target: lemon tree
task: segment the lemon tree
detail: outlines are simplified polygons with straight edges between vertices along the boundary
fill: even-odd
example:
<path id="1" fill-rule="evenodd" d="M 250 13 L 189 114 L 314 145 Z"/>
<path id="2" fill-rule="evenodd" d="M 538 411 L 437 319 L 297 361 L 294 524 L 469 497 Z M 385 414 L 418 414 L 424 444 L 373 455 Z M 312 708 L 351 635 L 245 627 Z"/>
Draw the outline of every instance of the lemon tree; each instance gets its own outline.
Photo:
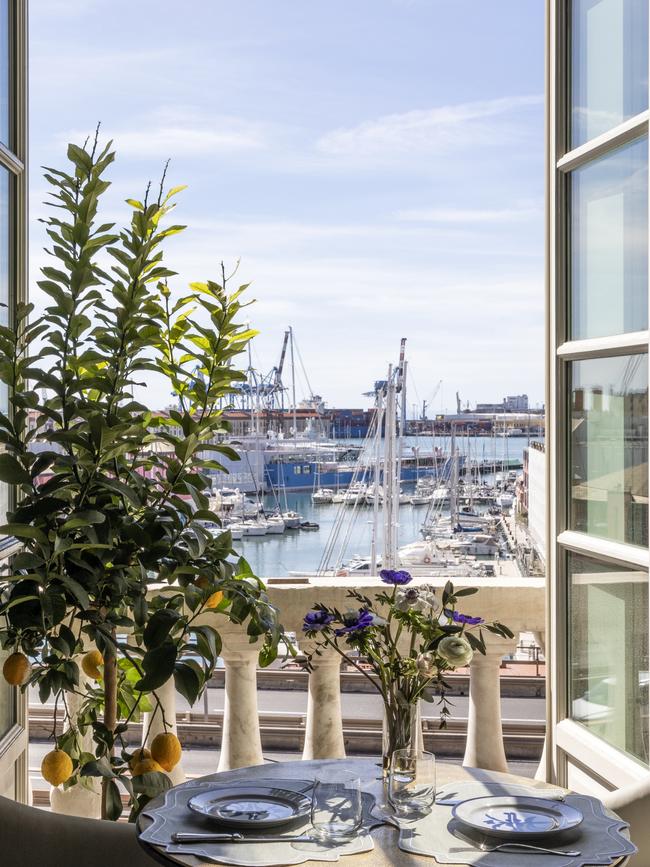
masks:
<path id="1" fill-rule="evenodd" d="M 209 470 L 220 469 L 219 455 L 238 456 L 220 440 L 226 428 L 221 413 L 242 375 L 235 363 L 255 333 L 240 321 L 245 285 L 231 291 L 223 265 L 217 279 L 194 283 L 180 292 L 162 252 L 169 240 L 185 228 L 168 219 L 182 186 L 165 191 L 165 176 L 154 192 L 148 185 L 142 200 L 127 199 L 128 217 L 120 228 L 100 215 L 115 154 L 110 143 L 101 148 L 96 137 L 89 144 L 68 146 L 66 167 L 44 171 L 51 190 L 52 215 L 46 220 L 50 259 L 38 284 L 48 300 L 44 312 L 37 314 L 32 305 L 18 305 L 8 326 L 0 326 L 0 379 L 9 394 L 9 412 L 0 414 L 0 480 L 16 486 L 17 503 L 0 532 L 23 543 L 8 575 L 0 579 L 0 643 L 11 655 L 5 674 L 10 683 L 36 686 L 43 703 L 51 699 L 67 718 L 68 728 L 48 760 L 48 780 L 68 786 L 85 776 L 102 776 L 103 816 L 115 819 L 121 814 L 120 787 L 127 790 L 135 813 L 147 799 L 170 783 L 163 770 L 177 760 L 177 744 L 167 736 L 158 750 L 134 763 L 124 740 L 128 725 L 146 710 L 161 709 L 156 692 L 170 677 L 189 702 L 194 704 L 212 673 L 220 653 L 219 617 L 245 623 L 252 641 L 263 635 L 262 665 L 274 659 L 282 629 L 263 585 L 233 548 L 231 534 L 212 535 L 202 523 L 220 521 L 209 509 Z M 152 410 L 133 397 L 144 372 L 164 378 L 178 405 L 166 415 Z M 70 720 L 67 697 L 79 692 L 83 700 L 77 723 Z M 80 734 L 92 730 L 93 752 L 83 751 Z M 92 681 L 81 691 L 78 660 L 83 654 L 83 671 Z"/>

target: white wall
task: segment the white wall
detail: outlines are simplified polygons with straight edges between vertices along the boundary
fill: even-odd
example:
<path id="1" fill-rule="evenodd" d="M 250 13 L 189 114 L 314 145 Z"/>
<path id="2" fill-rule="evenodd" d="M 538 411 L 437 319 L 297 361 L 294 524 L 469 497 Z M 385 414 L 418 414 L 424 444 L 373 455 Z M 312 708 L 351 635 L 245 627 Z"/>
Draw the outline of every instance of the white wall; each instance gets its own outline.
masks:
<path id="1" fill-rule="evenodd" d="M 529 469 L 528 518 L 528 529 L 541 558 L 546 561 L 545 541 L 546 537 L 546 500 L 545 477 L 545 463 L 546 457 L 544 453 L 533 448 L 528 449 Z"/>

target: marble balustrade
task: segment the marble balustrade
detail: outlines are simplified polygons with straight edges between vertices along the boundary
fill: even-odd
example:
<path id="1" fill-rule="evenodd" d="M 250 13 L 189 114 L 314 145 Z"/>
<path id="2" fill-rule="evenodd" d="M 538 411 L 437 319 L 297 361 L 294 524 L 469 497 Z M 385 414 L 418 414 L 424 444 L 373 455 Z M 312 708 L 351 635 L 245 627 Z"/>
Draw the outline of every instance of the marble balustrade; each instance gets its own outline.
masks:
<path id="1" fill-rule="evenodd" d="M 492 578 L 454 579 L 455 587 L 478 586 L 480 591 L 464 601 L 463 609 L 472 614 L 478 614 L 488 621 L 496 619 L 508 625 L 515 634 L 514 640 L 505 640 L 484 631 L 487 655 L 476 654 L 470 665 L 469 715 L 464 765 L 499 771 L 507 770 L 501 723 L 499 670 L 503 657 L 513 653 L 521 632 L 532 632 L 542 639 L 545 633 L 545 591 L 543 578 L 514 578 L 499 576 Z M 221 615 L 205 613 L 205 622 L 214 622 L 216 617 L 223 641 L 222 657 L 225 669 L 225 701 L 220 759 L 210 763 L 207 750 L 205 773 L 263 763 L 257 705 L 257 661 L 259 642 L 251 643 L 245 633 L 245 626 L 231 624 Z M 307 654 L 314 645 L 302 633 L 303 616 L 317 601 L 342 610 L 358 606 L 346 595 L 352 587 L 371 598 L 387 589 L 378 578 L 338 578 L 268 579 L 268 595 L 280 612 L 280 618 L 286 632 L 295 633 L 298 649 Z M 340 695 L 340 657 L 333 651 L 314 658 L 314 667 L 309 677 L 304 759 L 338 758 L 345 756 Z M 176 694 L 170 681 L 158 694 L 167 720 L 174 721 L 176 716 Z M 89 798 L 87 812 L 82 792 L 73 803 L 79 815 L 95 815 L 96 803 Z M 427 584 L 441 591 L 446 578 L 415 578 L 412 586 Z M 148 740 L 161 728 L 161 721 L 154 718 Z M 174 774 L 174 784 L 184 779 L 180 765 Z"/>

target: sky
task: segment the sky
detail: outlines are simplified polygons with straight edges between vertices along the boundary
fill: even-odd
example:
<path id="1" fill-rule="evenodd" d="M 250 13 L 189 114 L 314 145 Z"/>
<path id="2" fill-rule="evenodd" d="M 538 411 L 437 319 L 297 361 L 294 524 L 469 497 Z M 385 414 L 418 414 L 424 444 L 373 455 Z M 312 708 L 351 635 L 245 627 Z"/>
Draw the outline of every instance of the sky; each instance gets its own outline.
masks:
<path id="1" fill-rule="evenodd" d="M 189 227 L 169 242 L 166 257 L 179 291 L 191 280 L 218 279 L 220 261 L 240 264 L 236 282 L 251 282 L 250 324 L 261 332 L 253 346 L 253 363 L 265 372 L 278 363 L 284 329 L 291 324 L 306 374 L 297 365 L 298 397 L 321 393 L 329 406 L 367 406 L 364 395 L 397 358 L 400 338 L 407 337 L 409 407 L 428 399 L 433 411 L 454 410 L 456 390 L 464 403 L 499 401 L 507 394 L 527 393 L 533 406 L 543 401 L 543 0 L 255 0 L 30 0 L 30 60 L 31 294 L 38 306 L 43 297 L 35 285 L 44 257 L 43 200 L 47 191 L 39 166 L 63 167 L 67 141 L 82 143 L 98 122 L 118 150 L 105 207 L 107 219 L 128 219 L 127 197 L 141 198 L 148 179 L 156 182 L 168 157 L 170 185 L 187 184 L 173 220 Z M 150 407 L 162 407 L 170 401 L 166 388 L 153 381 L 145 394 Z"/>

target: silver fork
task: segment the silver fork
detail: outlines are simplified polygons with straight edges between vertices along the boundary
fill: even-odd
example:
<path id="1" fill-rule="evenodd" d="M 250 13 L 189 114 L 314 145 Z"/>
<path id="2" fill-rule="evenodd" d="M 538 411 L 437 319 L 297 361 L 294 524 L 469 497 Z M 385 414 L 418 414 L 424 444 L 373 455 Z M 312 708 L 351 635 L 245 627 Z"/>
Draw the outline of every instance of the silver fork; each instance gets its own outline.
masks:
<path id="1" fill-rule="evenodd" d="M 582 853 L 576 850 L 566 850 L 550 849 L 535 845 L 516 842 L 507 842 L 499 844 L 489 844 L 484 841 L 477 844 L 479 849 L 486 852 L 504 851 L 513 849 L 518 850 L 523 849 L 528 851 L 548 854 L 567 857 L 579 857 Z"/>
<path id="2" fill-rule="evenodd" d="M 458 828 L 454 828 L 452 832 L 454 836 L 482 851 L 489 852 L 497 851 L 518 850 L 523 849 L 528 851 L 568 857 L 577 857 L 581 855 L 581 851 L 571 850 L 548 849 L 540 846 L 514 841 L 508 841 L 501 843 L 490 843 L 484 838 L 477 840 L 461 832 Z"/>

